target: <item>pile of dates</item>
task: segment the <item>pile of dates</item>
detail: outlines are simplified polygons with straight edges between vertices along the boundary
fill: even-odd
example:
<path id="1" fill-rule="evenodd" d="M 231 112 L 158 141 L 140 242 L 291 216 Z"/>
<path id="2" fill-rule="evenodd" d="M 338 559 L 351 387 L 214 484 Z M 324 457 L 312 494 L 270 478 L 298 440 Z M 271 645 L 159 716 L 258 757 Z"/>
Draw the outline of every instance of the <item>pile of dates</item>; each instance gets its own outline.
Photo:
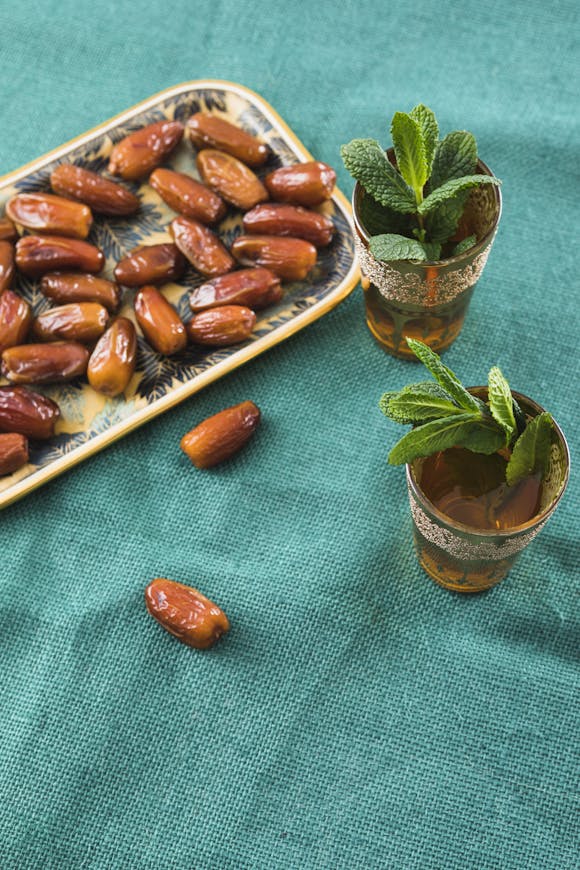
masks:
<path id="1" fill-rule="evenodd" d="M 137 247 L 115 265 L 113 282 L 99 275 L 106 261 L 101 250 L 87 241 L 94 214 L 129 218 L 140 210 L 140 199 L 122 184 L 73 164 L 61 164 L 50 174 L 52 193 L 20 193 L 9 200 L 0 223 L 0 338 L 1 372 L 8 384 L 0 387 L 0 475 L 12 474 L 28 462 L 28 439 L 49 439 L 61 414 L 55 402 L 28 387 L 85 378 L 96 391 L 112 398 L 126 391 L 136 367 L 137 335 L 134 319 L 116 315 L 122 299 L 122 287 L 136 288 L 134 318 L 146 341 L 160 355 L 177 355 L 189 344 L 209 348 L 230 346 L 248 340 L 256 321 L 256 312 L 282 299 L 281 282 L 304 280 L 317 261 L 317 248 L 330 244 L 335 229 L 331 220 L 314 209 L 331 197 L 337 175 L 326 163 L 312 162 L 283 167 L 268 173 L 263 167 L 271 157 L 268 146 L 220 117 L 197 112 L 185 126 L 176 121 L 159 121 L 132 133 L 111 149 L 108 175 L 130 181 L 145 180 L 177 215 L 168 228 L 171 242 Z M 159 288 L 165 283 L 179 281 L 189 266 L 207 280 L 190 293 L 191 319 L 185 324 Z M 186 135 L 196 151 L 196 165 L 201 179 L 160 166 Z M 17 273 L 40 281 L 40 290 L 54 306 L 34 317 L 29 303 L 17 293 Z M 243 232 L 228 250 L 211 227 L 223 219 L 229 207 L 243 212 Z M 207 454 L 207 434 L 201 448 L 199 435 L 185 446 L 195 464 L 213 464 Z M 262 166 L 262 178 L 254 171 Z"/>

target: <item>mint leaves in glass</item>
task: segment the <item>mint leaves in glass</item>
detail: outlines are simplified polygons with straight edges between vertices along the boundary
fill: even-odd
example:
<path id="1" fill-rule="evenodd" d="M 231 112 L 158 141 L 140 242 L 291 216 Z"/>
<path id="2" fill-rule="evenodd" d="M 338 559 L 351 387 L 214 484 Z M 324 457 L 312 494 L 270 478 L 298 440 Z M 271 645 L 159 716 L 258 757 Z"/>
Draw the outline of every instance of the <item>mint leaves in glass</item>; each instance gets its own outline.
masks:
<path id="1" fill-rule="evenodd" d="M 473 287 L 483 271 L 501 214 L 500 182 L 478 158 L 476 140 L 472 133 L 456 130 L 440 139 L 438 123 L 432 110 L 419 104 L 410 113 L 396 112 L 391 123 L 393 147 L 385 152 L 375 139 L 355 139 L 340 148 L 344 164 L 357 181 L 353 201 L 357 245 L 365 292 L 368 325 L 372 333 L 387 351 L 403 358 L 410 355 L 405 340 L 408 336 L 422 340 L 439 352 L 450 345 L 461 329 Z"/>
<path id="2" fill-rule="evenodd" d="M 422 567 L 440 584 L 458 591 L 479 591 L 495 584 L 507 573 L 518 554 L 537 533 L 554 510 L 567 484 L 569 460 L 565 438 L 550 414 L 524 395 L 513 394 L 503 373 L 495 366 L 489 371 L 487 387 L 466 389 L 457 376 L 423 343 L 409 339 L 410 350 L 422 361 L 434 379 L 408 385 L 396 392 L 384 393 L 379 406 L 388 419 L 414 427 L 390 450 L 389 463 L 406 464 L 416 547 Z"/>

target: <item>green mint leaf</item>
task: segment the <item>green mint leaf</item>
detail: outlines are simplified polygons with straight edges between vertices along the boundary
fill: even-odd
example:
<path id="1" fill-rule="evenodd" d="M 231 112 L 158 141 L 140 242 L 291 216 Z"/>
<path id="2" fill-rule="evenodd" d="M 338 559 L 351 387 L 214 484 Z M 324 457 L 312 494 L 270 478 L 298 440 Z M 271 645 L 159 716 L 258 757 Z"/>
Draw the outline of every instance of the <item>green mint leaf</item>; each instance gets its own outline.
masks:
<path id="1" fill-rule="evenodd" d="M 437 261 L 440 259 L 441 251 L 441 244 L 437 242 L 423 242 L 422 245 L 426 255 L 428 261 Z"/>
<path id="2" fill-rule="evenodd" d="M 512 395 L 512 402 L 514 415 L 516 423 L 517 429 L 518 434 L 521 435 L 525 429 L 527 424 L 526 417 L 515 398 L 514 399 Z"/>
<path id="3" fill-rule="evenodd" d="M 399 422 L 412 423 L 419 423 L 438 418 L 462 414 L 462 409 L 458 407 L 447 393 L 435 384 L 428 384 L 426 389 L 423 385 L 419 384 L 411 387 L 407 387 L 391 399 L 389 407 L 389 416 Z"/>
<path id="4" fill-rule="evenodd" d="M 460 192 L 480 185 L 489 184 L 500 185 L 502 181 L 492 176 L 478 174 L 474 175 L 465 176 L 447 181 L 431 193 L 418 205 L 417 210 L 421 215 L 427 214 L 444 201 Z"/>
<path id="5" fill-rule="evenodd" d="M 420 125 L 406 113 L 396 112 L 393 117 L 391 125 L 391 132 L 399 171 L 405 180 L 415 191 L 420 193 L 428 177 L 426 154 Z"/>
<path id="6" fill-rule="evenodd" d="M 411 118 L 417 122 L 421 130 L 425 151 L 425 156 L 427 167 L 427 178 L 431 173 L 432 166 L 436 146 L 438 141 L 439 131 L 437 122 L 434 113 L 429 108 L 422 104 L 419 104 L 409 113 Z"/>
<path id="7" fill-rule="evenodd" d="M 387 262 L 401 260 L 409 260 L 426 261 L 430 258 L 425 245 L 415 239 L 410 239 L 400 235 L 394 234 L 381 234 L 371 238 L 369 242 L 369 247 L 371 252 L 376 259 Z"/>
<path id="8" fill-rule="evenodd" d="M 413 229 L 414 219 L 411 215 L 398 213 L 392 209 L 377 202 L 366 192 L 359 201 L 358 208 L 358 215 L 363 226 L 370 236 L 386 233 L 394 233 L 410 237 Z"/>
<path id="9" fill-rule="evenodd" d="M 391 418 L 389 410 L 389 405 L 391 399 L 398 395 L 398 393 L 393 391 L 385 392 L 381 397 L 379 401 L 379 408 L 382 413 L 387 417 Z"/>
<path id="10" fill-rule="evenodd" d="M 442 243 L 446 242 L 455 235 L 469 195 L 469 191 L 463 191 L 443 202 L 428 214 L 425 221 L 428 237 L 434 241 Z"/>
<path id="11" fill-rule="evenodd" d="M 523 433 L 516 441 L 506 469 L 506 477 L 508 485 L 513 485 L 519 481 L 538 472 L 545 472 L 549 456 L 551 443 L 552 418 L 549 413 L 543 412 L 531 420 L 527 425 Z"/>
<path id="12" fill-rule="evenodd" d="M 472 413 L 465 412 L 456 415 L 434 420 L 417 427 L 407 434 L 394 446 L 389 455 L 389 463 L 395 465 L 408 463 L 417 458 L 431 455 L 436 452 L 456 446 L 462 446 L 474 452 L 492 454 L 503 445 L 503 433 L 496 426 Z"/>
<path id="13" fill-rule="evenodd" d="M 509 384 L 498 367 L 494 367 L 489 371 L 488 380 L 488 400 L 492 416 L 504 430 L 506 434 L 506 444 L 510 442 L 516 431 L 516 423 L 513 410 L 513 401 Z"/>
<path id="14" fill-rule="evenodd" d="M 441 401 L 452 404 L 456 411 L 460 411 L 451 398 L 438 384 L 428 381 L 408 385 L 398 392 L 386 392 L 379 401 L 379 408 L 387 417 L 401 424 L 412 424 L 439 416 L 437 412 L 431 414 L 419 412 L 419 417 L 416 412 L 416 406 L 409 409 L 409 414 L 404 413 L 404 409 L 399 406 L 399 399 L 403 402 L 408 394 L 422 393 L 426 400 L 432 407 Z"/>
<path id="15" fill-rule="evenodd" d="M 455 131 L 448 134 L 436 147 L 430 178 L 430 190 L 433 191 L 449 180 L 474 174 L 477 166 L 477 147 L 475 138 L 472 133 L 465 131 Z"/>
<path id="16" fill-rule="evenodd" d="M 340 151 L 345 167 L 362 186 L 366 192 L 381 204 L 401 213 L 415 214 L 417 208 L 414 194 L 402 177 L 391 164 L 378 142 L 372 139 L 355 139 L 341 147 Z"/>
<path id="17" fill-rule="evenodd" d="M 481 416 L 482 404 L 476 397 L 471 396 L 454 373 L 442 363 L 440 357 L 425 344 L 415 339 L 407 338 L 407 343 L 413 352 L 431 373 L 439 384 L 457 403 L 460 407 Z"/>
<path id="18" fill-rule="evenodd" d="M 470 235 L 455 245 L 453 252 L 454 256 L 461 254 L 469 250 L 475 245 L 477 241 L 477 237 L 474 235 Z"/>

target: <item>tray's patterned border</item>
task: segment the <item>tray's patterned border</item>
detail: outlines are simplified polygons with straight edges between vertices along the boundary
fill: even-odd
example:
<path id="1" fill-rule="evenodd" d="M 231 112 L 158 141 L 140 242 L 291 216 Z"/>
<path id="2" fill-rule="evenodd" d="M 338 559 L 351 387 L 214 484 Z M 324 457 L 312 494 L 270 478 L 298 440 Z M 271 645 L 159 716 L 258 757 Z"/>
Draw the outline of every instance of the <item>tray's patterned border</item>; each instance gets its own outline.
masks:
<path id="1" fill-rule="evenodd" d="M 45 444 L 32 446 L 31 463 L 15 475 L 0 480 L 0 507 L 6 504 L 150 418 L 316 319 L 344 298 L 356 284 L 358 277 L 349 205 L 339 191 L 323 209 L 333 220 L 337 232 L 331 246 L 320 251 L 316 268 L 306 281 L 287 285 L 283 302 L 261 314 L 251 339 L 244 345 L 203 353 L 190 349 L 175 358 L 160 357 L 140 338 L 138 370 L 124 397 L 109 400 L 97 395 L 87 384 L 75 383 L 42 390 L 58 402 L 64 416 L 54 439 Z M 270 106 L 254 93 L 233 83 L 212 81 L 181 85 L 139 106 L 48 156 L 0 181 L 0 214 L 7 199 L 18 191 L 49 190 L 49 174 L 58 163 L 79 161 L 92 171 L 105 172 L 112 146 L 132 131 L 160 119 L 176 119 L 183 122 L 196 111 L 210 111 L 231 120 L 267 142 L 274 153 L 261 175 L 279 166 L 309 160 L 311 156 Z M 141 211 L 132 219 L 95 219 L 89 239 L 102 248 L 108 261 L 103 274 L 111 276 L 114 264 L 135 245 L 168 241 L 167 226 L 174 215 L 146 183 L 128 184 L 142 199 Z M 191 272 L 178 284 L 167 285 L 163 290 L 185 319 L 189 316 L 188 291 L 203 280 Z M 183 141 L 166 165 L 196 175 L 194 153 L 189 143 Z M 19 277 L 17 287 L 38 313 L 48 307 L 36 281 Z M 241 231 L 241 215 L 229 214 L 217 229 L 228 246 Z M 132 317 L 132 292 L 126 290 L 121 313 Z"/>

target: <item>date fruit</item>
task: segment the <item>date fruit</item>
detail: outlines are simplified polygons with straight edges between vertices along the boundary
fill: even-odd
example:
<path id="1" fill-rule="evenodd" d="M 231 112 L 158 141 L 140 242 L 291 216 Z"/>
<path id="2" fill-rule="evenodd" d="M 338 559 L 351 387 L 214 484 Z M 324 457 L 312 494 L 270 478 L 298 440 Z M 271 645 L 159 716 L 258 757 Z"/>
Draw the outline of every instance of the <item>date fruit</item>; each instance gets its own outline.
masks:
<path id="1" fill-rule="evenodd" d="M 98 303 L 88 302 L 81 303 L 71 303 L 46 310 L 36 317 L 32 325 L 32 335 L 36 340 L 44 342 L 65 341 L 77 341 L 83 344 L 94 344 L 104 333 L 109 317 L 107 309 Z"/>
<path id="2" fill-rule="evenodd" d="M 292 203 L 308 207 L 319 205 L 330 198 L 336 181 L 336 174 L 332 167 L 317 160 L 305 163 L 282 167 L 267 175 L 265 179 L 265 185 L 273 199 L 285 203 Z"/>
<path id="3" fill-rule="evenodd" d="M 105 261 L 102 251 L 89 243 L 79 240 L 50 235 L 42 236 L 29 235 L 20 239 L 16 246 L 16 263 L 19 270 L 29 277 L 39 277 L 47 272 L 66 270 L 96 273 L 103 268 Z"/>
<path id="4" fill-rule="evenodd" d="M 32 193 L 14 195 L 8 202 L 6 206 L 6 211 L 9 217 L 14 223 L 27 229 L 39 233 L 50 233 L 78 239 L 84 239 L 88 236 L 92 221 L 92 212 L 87 206 L 53 194 Z"/>
<path id="5" fill-rule="evenodd" d="M 145 589 L 145 601 L 148 612 L 164 629 L 187 645 L 199 649 L 208 649 L 230 628 L 229 620 L 221 608 L 196 589 L 166 578 L 156 578 Z"/>
<path id="6" fill-rule="evenodd" d="M 202 224 L 197 221 L 184 217 L 178 217 L 170 223 L 170 232 L 178 248 L 199 272 L 209 277 L 218 276 L 230 271 L 235 265 L 234 259 L 216 235 Z"/>
<path id="7" fill-rule="evenodd" d="M 28 443 L 27 439 L 24 435 L 15 433 L 0 434 L 0 477 L 11 474 L 18 470 L 27 463 L 29 458 Z"/>
<path id="8" fill-rule="evenodd" d="M 167 169 L 159 168 L 152 173 L 149 179 L 149 183 L 170 208 L 178 213 L 206 224 L 212 224 L 222 219 L 226 212 L 226 206 L 221 198 L 207 187 L 186 174 Z"/>
<path id="9" fill-rule="evenodd" d="M 171 243 L 164 243 L 160 244 L 140 246 L 134 249 L 130 253 L 117 263 L 114 271 L 115 279 L 121 284 L 131 287 L 137 287 L 149 284 L 165 283 L 177 280 L 182 276 L 186 266 L 185 259 L 176 245 Z"/>
<path id="10" fill-rule="evenodd" d="M 280 280 L 273 272 L 264 268 L 242 269 L 213 279 L 195 288 L 190 295 L 190 307 L 195 312 L 230 304 L 244 305 L 254 310 L 259 310 L 277 302 L 281 299 L 282 295 Z"/>
<path id="11" fill-rule="evenodd" d="M 256 321 L 256 314 L 247 307 L 236 305 L 229 305 L 206 310 L 198 313 L 186 325 L 188 337 L 191 343 L 212 347 L 224 347 L 243 342 L 250 336 Z"/>
<path id="12" fill-rule="evenodd" d="M 45 396 L 22 387 L 2 386 L 0 390 L 0 432 L 15 432 L 36 440 L 45 440 L 53 437 L 56 423 L 60 416 L 59 406 L 52 400 Z"/>
<path id="13" fill-rule="evenodd" d="M 111 174 L 120 176 L 128 180 L 137 180 L 147 175 L 160 164 L 174 149 L 182 139 L 184 128 L 182 124 L 176 121 L 160 121 L 149 125 L 127 136 L 114 146 L 111 152 L 108 170 Z"/>
<path id="14" fill-rule="evenodd" d="M 176 311 L 155 286 L 145 286 L 138 291 L 135 297 L 135 311 L 138 323 L 147 341 L 157 353 L 168 356 L 178 353 L 186 347 L 187 341 L 186 329 Z"/>
<path id="15" fill-rule="evenodd" d="M 63 304 L 77 302 L 94 302 L 99 303 L 112 312 L 119 306 L 121 292 L 117 284 L 102 278 L 87 274 L 67 273 L 54 272 L 47 274 L 42 277 L 40 288 L 45 297 L 55 302 Z"/>
<path id="16" fill-rule="evenodd" d="M 51 173 L 50 180 L 52 190 L 56 193 L 87 205 L 96 213 L 112 216 L 125 216 L 135 213 L 140 207 L 140 199 L 130 191 L 119 184 L 104 178 L 99 174 L 71 164 L 61 164 Z"/>
<path id="17" fill-rule="evenodd" d="M 90 358 L 87 372 L 90 385 L 98 392 L 111 397 L 117 396 L 125 391 L 134 373 L 137 348 L 136 330 L 132 321 L 124 317 L 117 317 L 98 342 Z"/>
<path id="18" fill-rule="evenodd" d="M 266 203 L 258 205 L 243 216 L 243 226 L 245 233 L 294 237 L 303 239 L 318 247 L 326 246 L 331 242 L 334 231 L 334 226 L 331 220 L 322 214 L 297 206 L 275 203 Z"/>
<path id="19" fill-rule="evenodd" d="M 89 356 L 89 352 L 82 344 L 75 342 L 55 342 L 51 343 L 18 345 L 7 349 L 2 353 L 2 373 L 11 384 L 43 384 L 60 383 L 72 380 L 86 373 Z"/>
<path id="20" fill-rule="evenodd" d="M 197 468 L 209 468 L 227 460 L 239 451 L 248 441 L 254 433 L 260 421 L 260 411 L 252 401 L 245 401 L 234 406 L 227 408 L 203 421 L 182 438 L 180 444 L 181 448 Z"/>
<path id="21" fill-rule="evenodd" d="M 2 217 L 0 220 L 0 241 L 15 242 L 18 238 L 18 233 L 14 225 L 10 219 L 6 217 Z"/>
<path id="22" fill-rule="evenodd" d="M 258 177 L 243 163 L 231 155 L 217 150 L 207 149 L 199 152 L 196 161 L 198 169 L 203 180 L 208 186 L 225 200 L 241 210 L 246 211 L 269 198 L 268 192 Z"/>
<path id="23" fill-rule="evenodd" d="M 286 281 L 296 281 L 303 280 L 315 264 L 317 256 L 316 248 L 310 243 L 302 239 L 273 236 L 244 235 L 237 238 L 232 245 L 232 252 L 239 262 L 246 266 L 256 265 L 267 268 Z"/>
<path id="24" fill-rule="evenodd" d="M 11 290 L 5 289 L 0 296 L 0 353 L 10 346 L 22 344 L 25 340 L 32 322 L 32 313 L 30 305 L 23 299 Z"/>
<path id="25" fill-rule="evenodd" d="M 251 167 L 257 167 L 263 165 L 269 157 L 270 149 L 263 143 L 245 131 L 225 120 L 217 117 L 199 112 L 193 115 L 187 123 L 190 138 L 194 145 L 199 149 L 211 148 L 226 152 Z"/>
<path id="26" fill-rule="evenodd" d="M 9 287 L 14 277 L 15 271 L 14 260 L 15 262 L 14 247 L 9 241 L 0 241 L 0 292 Z"/>

